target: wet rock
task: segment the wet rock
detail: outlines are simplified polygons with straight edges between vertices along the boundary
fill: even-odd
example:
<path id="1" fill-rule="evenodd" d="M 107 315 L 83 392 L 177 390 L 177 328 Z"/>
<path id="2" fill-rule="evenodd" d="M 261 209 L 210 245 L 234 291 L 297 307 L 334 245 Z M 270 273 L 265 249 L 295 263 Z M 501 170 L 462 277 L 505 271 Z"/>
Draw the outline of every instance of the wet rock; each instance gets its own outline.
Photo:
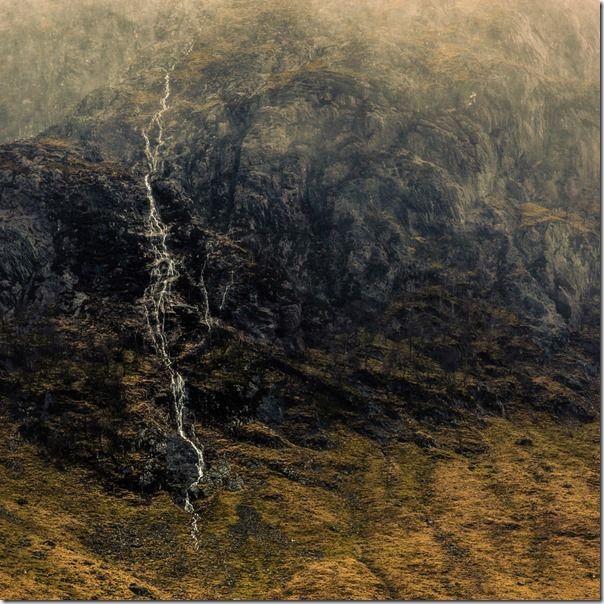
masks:
<path id="1" fill-rule="evenodd" d="M 167 437 L 167 446 L 165 460 L 165 479 L 167 484 L 178 492 L 183 493 L 197 478 L 197 456 L 195 452 L 189 444 L 177 435 L 174 434 Z"/>

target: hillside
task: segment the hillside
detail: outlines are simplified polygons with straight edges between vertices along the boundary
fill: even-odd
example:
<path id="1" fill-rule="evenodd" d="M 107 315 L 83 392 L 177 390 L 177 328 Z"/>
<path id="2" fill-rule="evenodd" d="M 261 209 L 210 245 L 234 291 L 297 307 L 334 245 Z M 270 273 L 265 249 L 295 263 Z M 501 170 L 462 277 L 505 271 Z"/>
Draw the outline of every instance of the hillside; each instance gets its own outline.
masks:
<path id="1" fill-rule="evenodd" d="M 30 18 L 15 8 L 11 18 L 25 28 L 40 69 L 57 64 L 35 28 L 47 28 L 55 50 L 77 63 L 67 91 L 39 122 L 4 91 L 0 130 L 7 141 L 29 133 L 36 136 L 0 146 L 1 488 L 2 598 L 327 599 L 591 599 L 599 594 L 599 90 L 597 9 L 587 2 L 515 1 L 495 6 L 472 0 L 421 2 L 340 0 L 326 3 L 221 2 L 79 7 L 62 0 L 55 8 L 40 3 Z M 16 63 L 32 99 L 32 115 L 43 115 L 38 103 L 58 85 Z M 87 68 L 92 49 L 72 50 L 79 36 L 108 50 L 107 59 Z M 59 9 L 82 26 L 63 33 Z"/>

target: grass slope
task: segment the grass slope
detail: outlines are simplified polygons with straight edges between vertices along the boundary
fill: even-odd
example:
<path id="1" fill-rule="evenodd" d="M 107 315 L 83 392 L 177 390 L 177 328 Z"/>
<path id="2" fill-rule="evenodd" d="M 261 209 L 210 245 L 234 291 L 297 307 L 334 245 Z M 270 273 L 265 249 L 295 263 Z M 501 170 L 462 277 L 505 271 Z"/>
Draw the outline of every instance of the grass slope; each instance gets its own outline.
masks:
<path id="1" fill-rule="evenodd" d="M 191 548 L 187 516 L 163 494 L 147 501 L 126 492 L 105 492 L 82 470 L 52 466 L 18 436 L 9 422 L 2 420 L 0 446 L 0 597 L 8 599 L 240 598 L 329 599 L 412 598 L 441 599 L 597 599 L 599 594 L 599 428 L 596 423 L 567 427 L 540 415 L 489 420 L 485 428 L 444 429 L 430 434 L 434 446 L 423 448 L 410 442 L 379 447 L 366 438 L 341 428 L 330 434 L 335 447 L 319 451 L 299 448 L 282 439 L 278 450 L 257 444 L 224 440 L 225 455 L 247 477 L 244 489 L 237 492 L 220 492 L 201 505 L 202 547 L 198 553 Z M 267 430 L 251 424 L 247 430 Z"/>

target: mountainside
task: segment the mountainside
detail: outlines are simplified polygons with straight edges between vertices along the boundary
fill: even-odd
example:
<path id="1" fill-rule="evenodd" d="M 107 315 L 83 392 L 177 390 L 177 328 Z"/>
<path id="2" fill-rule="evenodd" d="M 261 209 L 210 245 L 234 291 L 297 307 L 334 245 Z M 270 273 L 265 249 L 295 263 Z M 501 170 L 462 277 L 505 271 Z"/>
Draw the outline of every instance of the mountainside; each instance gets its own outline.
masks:
<path id="1" fill-rule="evenodd" d="M 173 31 L 186 29 L 187 11 L 181 2 L 174 0 L 167 5 L 159 0 L 130 0 L 123 2 L 114 0 L 0 0 L 0 50 L 3 59 L 0 65 L 0 74 L 4 85 L 0 94 L 0 143 L 34 135 L 67 116 L 85 95 L 98 87 L 117 80 L 136 57 L 151 45 L 161 42 Z"/>
<path id="2" fill-rule="evenodd" d="M 515 1 L 497 6 L 476 1 L 279 3 L 226 0 L 198 4 L 62 6 L 87 41 L 107 48 L 108 60 L 88 69 L 89 45 L 72 51 L 79 34 L 59 35 L 55 9 L 37 8 L 74 67 L 70 87 L 44 118 L 37 102 L 58 84 L 19 67 L 37 85 L 30 115 L 5 91 L 0 98 L 0 134 L 7 141 L 25 133 L 37 136 L 0 146 L 0 382 L 3 447 L 0 525 L 2 597 L 395 599 L 594 598 L 599 588 L 598 518 L 600 297 L 599 50 L 598 11 L 590 2 Z M 44 39 L 35 36 L 31 50 L 44 63 Z M 15 7 L 14 22 L 26 22 Z"/>

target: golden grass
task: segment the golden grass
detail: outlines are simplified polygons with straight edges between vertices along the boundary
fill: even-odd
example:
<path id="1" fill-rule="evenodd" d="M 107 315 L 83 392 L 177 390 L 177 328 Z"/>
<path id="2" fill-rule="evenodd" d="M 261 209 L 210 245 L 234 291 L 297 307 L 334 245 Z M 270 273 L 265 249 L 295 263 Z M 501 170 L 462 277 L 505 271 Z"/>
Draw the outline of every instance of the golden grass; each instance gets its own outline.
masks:
<path id="1" fill-rule="evenodd" d="M 593 232 L 595 224 L 591 224 L 583 217 L 575 212 L 565 210 L 561 208 L 548 208 L 532 202 L 521 204 L 520 211 L 522 225 L 528 227 L 557 222 L 567 224 L 576 230 L 583 232 Z"/>
<path id="2" fill-rule="evenodd" d="M 243 491 L 220 492 L 201 504 L 201 551 L 193 551 L 188 533 L 188 516 L 163 494 L 146 502 L 127 492 L 107 493 L 84 471 L 58 469 L 37 455 L 34 448 L 20 439 L 6 419 L 0 426 L 0 556 L 0 596 L 4 598 L 138 598 L 128 587 L 133 583 L 147 589 L 157 598 L 409 599 L 546 598 L 578 599 L 597 598 L 599 587 L 599 440 L 597 424 L 567 427 L 540 416 L 492 420 L 482 429 L 473 428 L 432 430 L 436 446 L 425 450 L 410 442 L 382 446 L 342 427 L 329 432 L 335 448 L 313 451 L 284 441 L 283 448 L 274 449 L 213 434 L 214 441 L 245 481 Z M 472 445 L 465 454 L 453 452 L 458 443 Z M 532 447 L 515 444 L 520 437 L 531 438 Z M 287 476 L 280 468 L 295 469 L 298 477 Z M 244 466 L 245 460 L 255 460 L 253 467 Z"/>

